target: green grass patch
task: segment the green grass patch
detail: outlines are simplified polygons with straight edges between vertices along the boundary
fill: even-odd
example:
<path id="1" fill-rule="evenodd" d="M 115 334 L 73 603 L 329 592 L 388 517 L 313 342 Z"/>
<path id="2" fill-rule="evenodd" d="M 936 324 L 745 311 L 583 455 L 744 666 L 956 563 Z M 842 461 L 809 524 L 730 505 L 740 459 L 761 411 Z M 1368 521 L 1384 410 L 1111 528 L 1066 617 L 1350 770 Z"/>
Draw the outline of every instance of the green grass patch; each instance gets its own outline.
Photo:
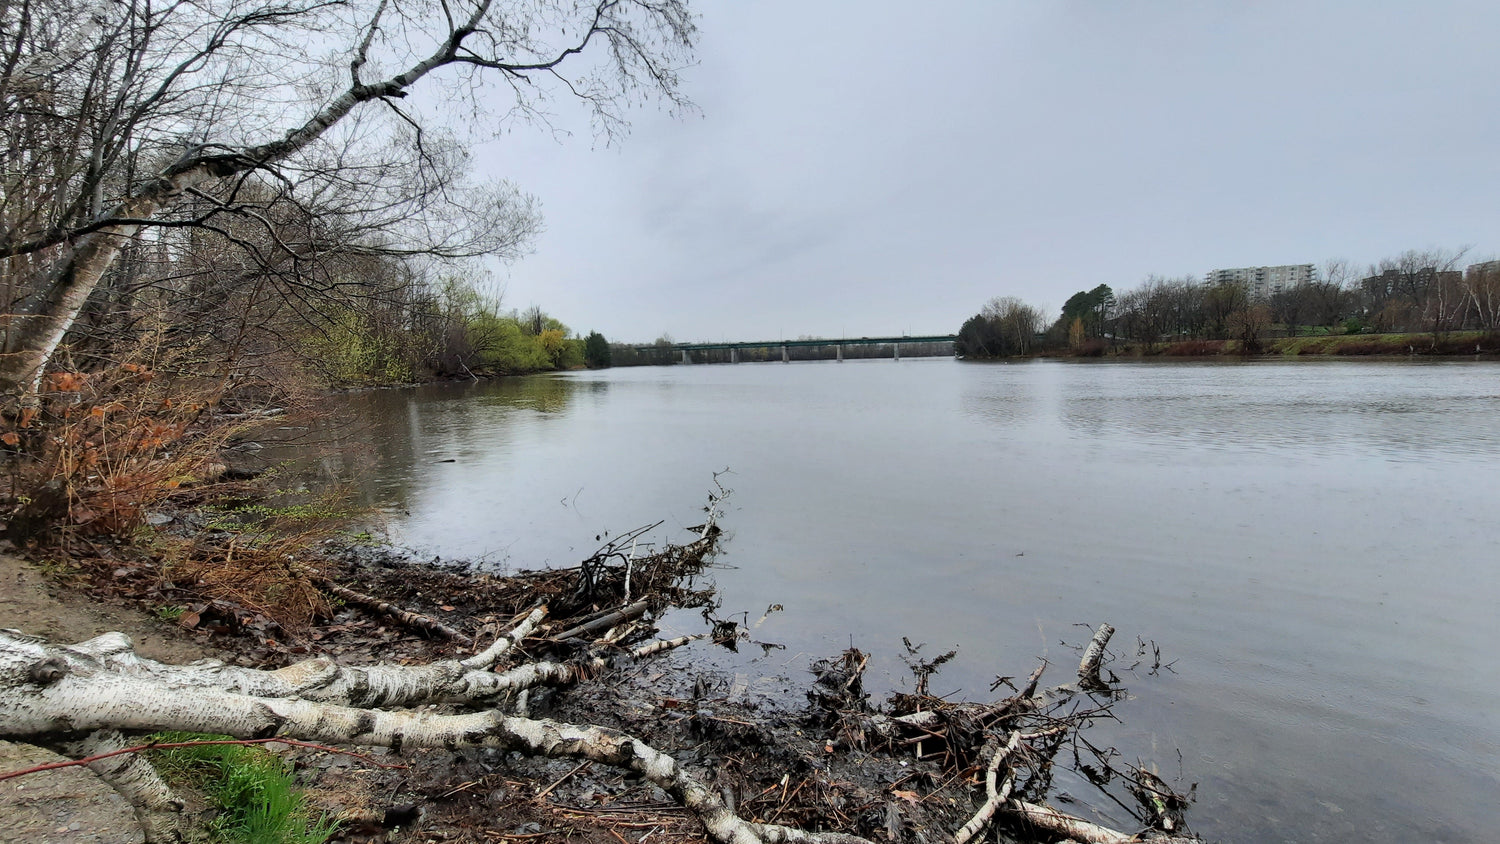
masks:
<path id="1" fill-rule="evenodd" d="M 1314 355 L 1364 356 L 1369 355 L 1464 355 L 1495 351 L 1496 337 L 1479 331 L 1456 331 L 1445 333 L 1438 337 L 1429 332 L 1416 332 L 1381 334 L 1352 334 L 1296 337 L 1272 341 L 1267 349 L 1269 353 L 1293 356 Z"/>
<path id="2" fill-rule="evenodd" d="M 262 747 L 238 745 L 202 745 L 149 751 L 150 761 L 171 784 L 195 787 L 218 812 L 206 829 L 212 840 L 224 844 L 324 844 L 336 831 L 336 823 L 325 815 L 314 816 L 304 797 L 294 786 L 288 763 Z M 171 732 L 154 735 L 153 739 L 164 743 L 228 739 L 226 736 Z"/>

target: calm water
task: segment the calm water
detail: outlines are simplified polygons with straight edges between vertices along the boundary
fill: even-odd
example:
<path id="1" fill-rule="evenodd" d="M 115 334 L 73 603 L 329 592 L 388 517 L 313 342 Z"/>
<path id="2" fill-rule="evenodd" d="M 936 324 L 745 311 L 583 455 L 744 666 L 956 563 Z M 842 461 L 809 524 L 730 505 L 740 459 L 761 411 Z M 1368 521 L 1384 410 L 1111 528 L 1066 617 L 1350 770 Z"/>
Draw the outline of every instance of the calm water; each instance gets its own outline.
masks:
<path id="1" fill-rule="evenodd" d="M 1218 841 L 1490 841 L 1500 821 L 1500 661 L 1495 654 L 1500 596 L 1500 368 L 1492 364 L 1305 361 L 1240 365 L 1034 362 L 1004 366 L 914 360 L 631 369 L 350 396 L 377 452 L 366 493 L 388 510 L 398 540 L 442 557 L 482 557 L 498 568 L 574 563 L 596 547 L 595 536 L 667 518 L 669 526 L 695 524 L 714 470 L 732 469 L 727 570 L 717 573 L 727 612 L 784 604 L 755 634 L 788 645 L 751 670 L 797 677 L 808 655 L 831 655 L 851 643 L 889 658 L 878 669 L 890 688 L 902 685 L 901 636 L 962 654 L 934 683 L 982 699 L 995 673 L 1025 675 L 1041 654 L 1067 665 L 1087 633 L 1074 624 L 1111 621 L 1126 646 L 1139 636 L 1159 642 L 1176 673 L 1124 677 L 1135 696 L 1116 710 L 1126 722 L 1108 735 L 1129 758 L 1155 759 L 1166 774 L 1200 784 L 1193 826 Z"/>

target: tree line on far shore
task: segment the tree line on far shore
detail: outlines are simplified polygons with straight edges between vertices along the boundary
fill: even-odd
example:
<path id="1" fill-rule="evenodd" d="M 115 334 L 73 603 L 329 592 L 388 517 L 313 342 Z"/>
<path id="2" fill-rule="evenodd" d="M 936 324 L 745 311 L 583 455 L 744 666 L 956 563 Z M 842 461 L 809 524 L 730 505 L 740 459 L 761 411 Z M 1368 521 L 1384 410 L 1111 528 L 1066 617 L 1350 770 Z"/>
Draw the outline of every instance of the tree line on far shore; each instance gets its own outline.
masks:
<path id="1" fill-rule="evenodd" d="M 1465 251 L 1412 250 L 1378 262 L 1360 274 L 1347 260 L 1329 260 L 1308 281 L 1258 297 L 1236 281 L 1205 283 L 1192 276 L 1166 278 L 1152 274 L 1136 287 L 1117 293 L 1105 283 L 1072 295 L 1052 322 L 1041 310 L 1012 296 L 996 297 L 961 325 L 956 352 L 965 358 L 993 358 L 1048 353 L 1095 355 L 1126 349 L 1143 354 L 1214 354 L 1230 348 L 1247 354 L 1263 351 L 1271 338 L 1360 334 L 1422 333 L 1430 335 L 1435 349 L 1453 332 L 1500 332 L 1500 261 L 1475 262 L 1460 270 Z"/>

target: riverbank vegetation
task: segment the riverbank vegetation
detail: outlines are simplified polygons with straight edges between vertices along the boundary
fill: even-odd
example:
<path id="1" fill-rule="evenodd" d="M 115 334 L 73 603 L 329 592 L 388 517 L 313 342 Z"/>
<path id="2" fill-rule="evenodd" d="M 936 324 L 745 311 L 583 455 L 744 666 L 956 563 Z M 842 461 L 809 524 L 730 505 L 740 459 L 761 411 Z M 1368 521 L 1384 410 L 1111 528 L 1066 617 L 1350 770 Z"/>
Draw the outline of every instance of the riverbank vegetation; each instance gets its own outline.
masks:
<path id="1" fill-rule="evenodd" d="M 544 113 L 544 104 L 573 100 L 591 115 L 604 141 L 623 135 L 625 110 L 648 99 L 686 108 L 674 71 L 692 53 L 693 18 L 681 3 L 604 2 L 579 6 L 481 1 L 453 18 L 399 15 L 384 2 L 102 4 L 65 0 L 8 4 L 0 9 L 0 220 L 0 440 L 10 484 L 0 494 L 9 540 L 18 547 L 59 537 L 130 536 L 156 504 L 169 499 L 202 500 L 233 472 L 218 452 L 254 437 L 257 425 L 296 426 L 318 410 L 316 395 L 329 389 L 555 370 L 608 363 L 568 326 L 538 309 L 507 310 L 490 290 L 484 263 L 523 256 L 542 225 L 536 200 L 508 181 L 477 178 L 468 140 L 450 127 L 424 124 L 424 111 L 445 108 L 443 77 L 456 98 L 493 76 L 510 100 L 493 91 L 494 115 L 473 108 L 476 122 L 496 131 Z M 491 31 L 511 33 L 497 46 Z"/>
<path id="2" fill-rule="evenodd" d="M 545 121 L 554 99 L 573 100 L 589 113 L 604 141 L 625 132 L 624 111 L 648 99 L 685 109 L 675 70 L 689 60 L 696 35 L 692 15 L 682 2 L 500 3 L 483 0 L 447 15 L 408 15 L 380 2 L 98 4 L 84 0 L 4 5 L 0 164 L 0 286 L 7 300 L 0 323 L 0 392 L 35 396 L 48 371 L 94 369 L 119 360 L 142 332 L 160 331 L 197 350 L 195 368 L 223 379 L 254 379 L 312 357 L 332 379 L 410 380 L 422 365 L 440 373 L 468 370 L 487 346 L 498 364 L 530 368 L 561 365 L 570 345 L 535 320 L 508 321 L 468 300 L 451 279 L 468 277 L 475 258 L 508 260 L 524 253 L 540 225 L 535 200 L 507 181 L 479 179 L 463 133 L 430 118 L 462 100 L 476 138 L 500 134 L 516 121 Z M 521 343 L 511 329 L 530 323 L 535 343 Z"/>
<path id="3" fill-rule="evenodd" d="M 178 788 L 191 788 L 204 796 L 211 807 L 212 819 L 205 828 L 212 841 L 225 844 L 323 844 L 336 833 L 336 824 L 326 815 L 314 816 L 303 793 L 295 787 L 288 761 L 262 747 L 231 743 L 228 735 L 169 732 L 148 736 L 150 762 L 168 784 Z"/>
<path id="4" fill-rule="evenodd" d="M 1245 285 L 1234 281 L 1202 282 L 1193 277 L 1149 277 L 1139 285 L 1117 294 L 1108 284 L 1073 294 L 1050 325 L 1038 309 L 1010 297 L 997 298 L 963 324 L 957 341 L 958 355 L 975 359 L 1041 354 L 1078 356 L 1347 355 L 1500 355 L 1500 261 L 1464 262 L 1464 251 L 1411 250 L 1356 272 L 1346 260 L 1327 261 L 1309 280 L 1257 296 Z"/>

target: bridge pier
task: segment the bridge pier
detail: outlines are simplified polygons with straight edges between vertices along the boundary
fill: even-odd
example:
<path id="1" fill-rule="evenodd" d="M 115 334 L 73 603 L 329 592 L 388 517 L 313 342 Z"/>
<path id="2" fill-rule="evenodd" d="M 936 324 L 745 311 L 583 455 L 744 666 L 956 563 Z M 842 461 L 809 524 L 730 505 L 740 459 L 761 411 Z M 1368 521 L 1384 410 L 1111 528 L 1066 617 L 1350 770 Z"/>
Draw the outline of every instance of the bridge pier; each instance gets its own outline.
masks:
<path id="1" fill-rule="evenodd" d="M 682 353 L 682 358 L 681 362 L 684 364 L 690 364 L 692 363 L 689 351 L 683 348 Z"/>
<path id="2" fill-rule="evenodd" d="M 782 361 L 785 363 L 790 363 L 788 347 L 785 345 L 781 345 L 781 351 Z"/>
<path id="3" fill-rule="evenodd" d="M 900 346 L 899 342 L 893 344 L 894 352 L 894 360 L 898 362 L 900 361 Z"/>
<path id="4" fill-rule="evenodd" d="M 739 363 L 738 349 L 734 347 L 730 347 L 730 363 Z"/>
<path id="5" fill-rule="evenodd" d="M 841 363 L 844 359 L 844 348 L 842 344 L 838 344 L 836 347 L 836 360 Z"/>

